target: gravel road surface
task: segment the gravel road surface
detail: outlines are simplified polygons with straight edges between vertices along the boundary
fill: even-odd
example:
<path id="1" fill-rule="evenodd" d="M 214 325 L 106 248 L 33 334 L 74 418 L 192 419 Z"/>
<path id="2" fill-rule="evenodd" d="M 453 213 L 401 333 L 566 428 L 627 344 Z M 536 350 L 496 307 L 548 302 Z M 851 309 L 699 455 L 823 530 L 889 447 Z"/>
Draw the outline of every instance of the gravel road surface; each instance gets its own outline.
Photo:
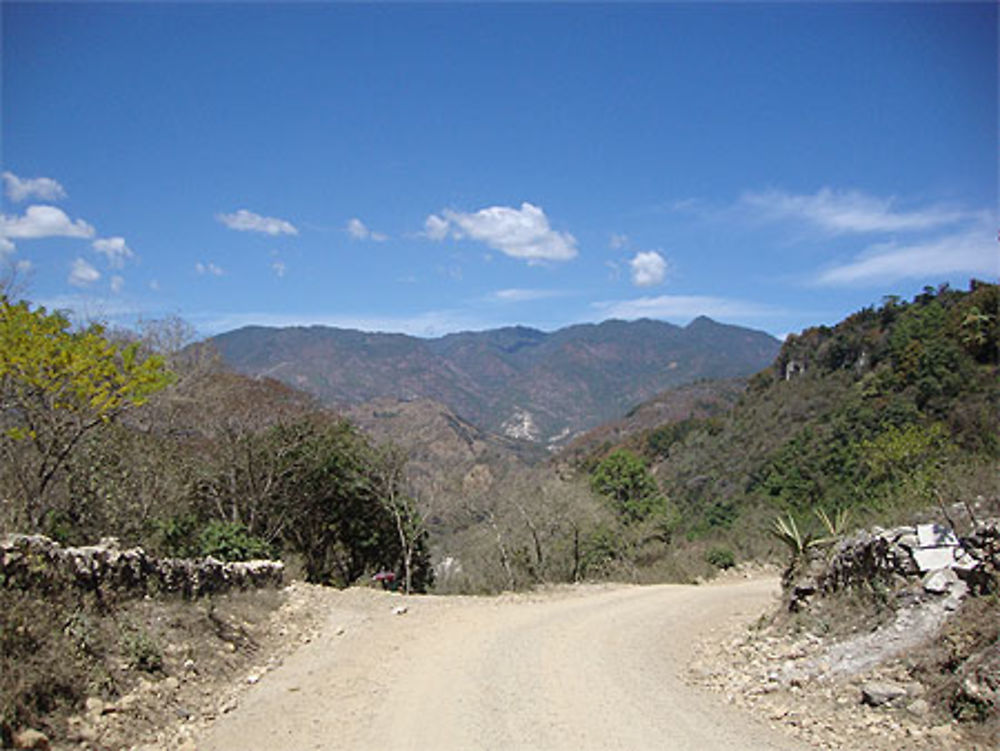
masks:
<path id="1" fill-rule="evenodd" d="M 806 748 L 708 693 L 685 684 L 681 678 L 696 641 L 712 630 L 754 620 L 767 606 L 778 589 L 775 579 L 761 579 L 700 586 L 585 586 L 498 597 L 404 597 L 368 590 L 330 592 L 329 617 L 321 633 L 247 690 L 237 708 L 219 718 L 196 744 L 200 751 L 311 749 L 447 750 L 492 749 L 690 749 L 700 751 Z"/>

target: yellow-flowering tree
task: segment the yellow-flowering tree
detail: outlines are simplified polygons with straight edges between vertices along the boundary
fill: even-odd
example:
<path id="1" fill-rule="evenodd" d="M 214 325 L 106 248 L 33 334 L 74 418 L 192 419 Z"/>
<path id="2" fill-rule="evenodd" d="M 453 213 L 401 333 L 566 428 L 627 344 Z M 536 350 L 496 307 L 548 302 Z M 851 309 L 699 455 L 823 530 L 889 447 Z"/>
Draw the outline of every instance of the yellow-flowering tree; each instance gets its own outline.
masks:
<path id="1" fill-rule="evenodd" d="M 49 508 L 47 497 L 54 482 L 84 435 L 146 399 L 170 383 L 172 376 L 159 356 L 141 356 L 138 343 L 120 344 L 110 340 L 101 325 L 74 332 L 68 319 L 59 313 L 48 313 L 42 306 L 32 310 L 27 301 L 14 303 L 4 297 L 0 299 L 0 445 L 8 476 L 15 480 L 12 490 L 20 496 L 15 520 L 36 530 L 41 527 Z"/>

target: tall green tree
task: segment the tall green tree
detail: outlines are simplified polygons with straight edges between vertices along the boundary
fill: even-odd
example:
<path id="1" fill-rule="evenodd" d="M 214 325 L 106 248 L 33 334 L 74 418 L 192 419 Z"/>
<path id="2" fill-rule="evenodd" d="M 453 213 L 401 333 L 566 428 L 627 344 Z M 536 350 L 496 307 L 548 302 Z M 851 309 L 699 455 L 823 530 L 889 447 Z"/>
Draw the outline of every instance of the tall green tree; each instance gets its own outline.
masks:
<path id="1" fill-rule="evenodd" d="M 99 324 L 74 332 L 68 319 L 59 313 L 48 313 L 42 306 L 34 309 L 25 301 L 14 303 L 3 297 L 0 301 L 0 453 L 14 482 L 18 502 L 14 521 L 39 530 L 51 508 L 48 501 L 52 486 L 84 436 L 138 405 L 171 382 L 171 374 L 158 356 L 143 356 L 138 343 L 122 344 L 111 341 Z"/>
<path id="2" fill-rule="evenodd" d="M 620 449 L 608 455 L 594 470 L 591 480 L 591 488 L 600 495 L 610 500 L 619 516 L 627 523 L 639 522 L 662 509 L 665 504 L 665 499 L 651 474 L 642 460 L 628 450 Z"/>

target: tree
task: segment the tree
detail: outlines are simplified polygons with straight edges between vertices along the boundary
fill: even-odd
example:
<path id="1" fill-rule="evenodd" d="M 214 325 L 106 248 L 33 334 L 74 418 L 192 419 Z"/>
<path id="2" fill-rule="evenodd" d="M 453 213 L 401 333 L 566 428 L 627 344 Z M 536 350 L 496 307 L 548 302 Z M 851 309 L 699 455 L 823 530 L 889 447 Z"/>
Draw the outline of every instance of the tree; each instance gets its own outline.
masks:
<path id="1" fill-rule="evenodd" d="M 392 516 L 400 544 L 404 578 L 404 591 L 407 595 L 411 593 L 414 581 L 414 556 L 421 548 L 427 536 L 427 532 L 424 515 L 419 510 L 416 495 L 407 491 L 405 474 L 406 456 L 402 449 L 392 444 L 387 444 L 376 449 L 374 469 L 379 480 L 379 501 L 385 510 Z"/>
<path id="2" fill-rule="evenodd" d="M 593 490 L 611 501 L 616 511 L 625 523 L 640 522 L 661 509 L 665 501 L 654 479 L 640 458 L 626 450 L 620 449 L 611 453 L 597 466 L 592 475 L 591 484 Z"/>
<path id="3" fill-rule="evenodd" d="M 47 499 L 52 485 L 82 439 L 89 432 L 108 423 L 168 385 L 172 377 L 159 356 L 144 357 L 137 343 L 121 345 L 108 340 L 103 327 L 97 323 L 82 331 L 71 331 L 69 319 L 58 313 L 47 313 L 43 307 L 32 310 L 27 302 L 11 303 L 5 296 L 0 301 L 0 448 L 17 486 L 24 518 L 20 520 L 34 530 L 40 528 L 50 510 Z"/>
<path id="4" fill-rule="evenodd" d="M 161 396 L 151 402 L 150 429 L 176 433 L 199 445 L 197 456 L 192 462 L 195 478 L 192 494 L 203 514 L 218 521 L 244 525 L 251 534 L 272 545 L 279 540 L 291 516 L 291 505 L 280 503 L 289 456 L 315 432 L 309 417 L 320 414 L 312 398 L 272 379 L 264 378 L 255 379 L 219 370 L 188 371 L 182 365 L 180 381 L 170 395 Z"/>
<path id="5" fill-rule="evenodd" d="M 350 585 L 367 572 L 396 567 L 400 560 L 407 557 L 404 548 L 409 547 L 411 587 L 422 590 L 431 576 L 423 536 L 414 533 L 415 521 L 407 518 L 402 495 L 395 495 L 399 520 L 386 507 L 385 469 L 379 465 L 378 453 L 348 421 L 317 418 L 272 428 L 269 434 L 275 446 L 285 446 L 280 461 L 279 481 L 274 488 L 270 508 L 286 517 L 281 538 L 304 558 L 307 579 L 312 582 Z M 405 543 L 401 544 L 399 526 L 403 527 Z"/>

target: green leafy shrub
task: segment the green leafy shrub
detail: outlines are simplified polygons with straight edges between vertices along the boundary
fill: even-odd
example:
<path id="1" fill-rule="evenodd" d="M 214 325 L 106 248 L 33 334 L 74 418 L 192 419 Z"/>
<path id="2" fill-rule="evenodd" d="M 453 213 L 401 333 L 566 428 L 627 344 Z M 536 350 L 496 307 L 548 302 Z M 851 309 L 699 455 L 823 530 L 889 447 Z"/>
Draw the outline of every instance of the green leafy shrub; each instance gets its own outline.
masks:
<path id="1" fill-rule="evenodd" d="M 725 570 L 735 567 L 736 563 L 735 557 L 733 553 L 730 549 L 723 547 L 713 547 L 706 552 L 705 557 L 706 562 L 718 569 Z"/>
<path id="2" fill-rule="evenodd" d="M 125 628 L 121 638 L 121 647 L 128 663 L 131 668 L 153 673 L 162 670 L 164 662 L 163 652 L 157 640 L 144 628 L 136 626 Z"/>
<path id="3" fill-rule="evenodd" d="M 269 547 L 264 541 L 250 534 L 244 525 L 234 522 L 224 522 L 212 521 L 199 534 L 199 551 L 201 555 L 210 556 L 225 561 L 243 561 L 267 558 L 272 554 Z"/>
<path id="4" fill-rule="evenodd" d="M 638 522 L 664 510 L 666 502 L 655 480 L 641 459 L 627 450 L 620 449 L 607 456 L 596 468 L 591 478 L 591 486 L 594 491 L 610 500 L 619 516 L 627 523 Z"/>
<path id="5" fill-rule="evenodd" d="M 174 515 L 166 519 L 157 520 L 153 523 L 154 531 L 153 535 L 154 549 L 166 556 L 173 557 L 196 557 L 200 551 L 197 531 L 199 524 L 198 518 L 193 513 L 183 515 Z"/>

